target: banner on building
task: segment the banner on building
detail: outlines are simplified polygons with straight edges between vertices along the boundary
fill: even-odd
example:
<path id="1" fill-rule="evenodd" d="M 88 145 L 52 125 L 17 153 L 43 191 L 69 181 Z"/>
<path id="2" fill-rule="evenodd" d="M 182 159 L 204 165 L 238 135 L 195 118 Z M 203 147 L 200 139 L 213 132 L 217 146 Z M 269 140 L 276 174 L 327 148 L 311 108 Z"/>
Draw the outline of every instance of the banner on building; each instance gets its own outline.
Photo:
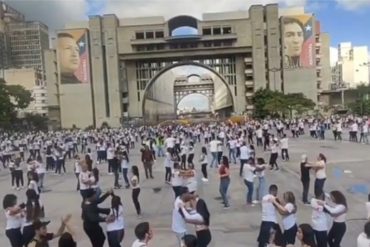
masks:
<path id="1" fill-rule="evenodd" d="M 284 60 L 284 69 L 309 68 L 315 66 L 315 43 L 314 20 L 312 16 L 308 15 L 300 15 L 298 16 L 288 16 L 282 17 L 282 33 L 284 48 L 283 54 Z"/>
<path id="2" fill-rule="evenodd" d="M 88 37 L 88 30 L 84 29 L 72 29 L 68 30 L 59 31 L 57 35 L 57 56 L 60 75 L 60 84 L 85 84 L 90 83 L 90 65 Z"/>

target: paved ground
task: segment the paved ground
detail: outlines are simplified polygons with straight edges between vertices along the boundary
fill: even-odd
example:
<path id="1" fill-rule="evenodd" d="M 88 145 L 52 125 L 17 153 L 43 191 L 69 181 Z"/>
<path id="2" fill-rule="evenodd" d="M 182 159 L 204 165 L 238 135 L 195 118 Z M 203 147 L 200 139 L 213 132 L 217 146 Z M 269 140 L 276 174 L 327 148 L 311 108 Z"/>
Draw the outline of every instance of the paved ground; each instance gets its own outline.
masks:
<path id="1" fill-rule="evenodd" d="M 326 185 L 326 190 L 338 189 L 345 192 L 349 203 L 347 230 L 342 246 L 355 246 L 355 241 L 365 222 L 365 203 L 369 189 L 370 166 L 370 146 L 346 142 L 335 142 L 331 140 L 320 141 L 306 136 L 296 140 L 290 140 L 290 162 L 279 162 L 283 168 L 279 171 L 267 171 L 267 184 L 278 183 L 280 193 L 291 189 L 299 200 L 301 193 L 301 186 L 298 175 L 300 155 L 307 152 L 310 160 L 314 160 L 319 151 L 323 153 L 328 157 L 328 181 Z M 220 203 L 215 198 L 219 196 L 218 189 L 218 180 L 216 170 L 210 171 L 210 182 L 203 185 L 198 178 L 199 194 L 208 202 L 211 214 L 211 228 L 213 240 L 211 246 L 228 246 L 232 247 L 247 246 L 255 246 L 260 222 L 260 206 L 250 207 L 245 207 L 245 185 L 238 175 L 238 165 L 232 168 L 232 180 L 230 190 L 231 208 L 227 210 L 223 209 Z M 171 247 L 176 246 L 176 240 L 170 229 L 173 194 L 171 187 L 163 183 L 164 177 L 163 161 L 158 159 L 155 166 L 154 180 L 147 180 L 143 179 L 140 199 L 143 211 L 143 220 L 149 220 L 154 230 L 154 238 L 151 246 Z M 42 194 L 42 200 L 45 204 L 46 214 L 52 221 L 48 228 L 52 231 L 56 231 L 59 225 L 59 220 L 62 215 L 69 213 L 73 215 L 72 221 L 75 232 L 75 237 L 78 241 L 78 246 L 83 247 L 91 246 L 82 230 L 80 203 L 81 199 L 79 194 L 75 190 L 76 179 L 72 171 L 72 165 L 68 164 L 68 174 L 62 176 L 46 175 L 46 186 L 53 191 Z M 123 199 L 125 211 L 126 235 L 122 246 L 130 246 L 134 238 L 133 228 L 140 220 L 136 217 L 129 190 L 122 189 L 115 192 Z M 0 171 L 0 197 L 9 192 L 15 193 L 24 200 L 24 191 L 16 192 L 10 189 L 10 175 L 5 171 Z M 298 218 L 300 223 L 310 222 L 311 208 L 298 202 Z M 113 184 L 113 176 L 102 174 L 102 189 L 109 189 Z M 0 231 L 0 246 L 10 246 L 3 231 Z M 139 160 L 139 154 L 136 149 L 131 156 L 132 163 L 141 166 Z M 257 149 L 257 157 L 263 156 L 267 158 L 269 154 Z M 155 195 L 152 190 L 153 187 L 162 187 L 161 191 Z M 5 222 L 3 214 L 0 214 L 1 225 Z M 193 227 L 189 225 L 189 230 L 193 231 Z M 106 167 L 100 169 L 105 173 Z M 141 169 L 141 176 L 145 175 Z M 56 246 L 55 242 L 50 246 Z M 108 201 L 104 205 L 109 205 Z"/>

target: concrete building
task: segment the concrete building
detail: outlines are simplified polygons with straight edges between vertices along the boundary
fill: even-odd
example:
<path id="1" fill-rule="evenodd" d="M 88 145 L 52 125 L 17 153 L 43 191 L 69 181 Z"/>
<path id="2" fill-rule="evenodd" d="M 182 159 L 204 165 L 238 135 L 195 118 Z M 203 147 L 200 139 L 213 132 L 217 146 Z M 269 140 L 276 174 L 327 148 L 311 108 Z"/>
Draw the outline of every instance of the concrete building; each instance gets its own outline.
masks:
<path id="1" fill-rule="evenodd" d="M 26 68 L 22 69 L 4 69 L 4 79 L 7 85 L 22 85 L 25 89 L 30 91 L 33 98 L 34 99 L 27 108 L 18 112 L 20 117 L 24 116 L 25 113 L 39 114 L 45 116 L 47 116 L 48 111 L 47 106 L 48 106 L 47 99 L 47 91 L 44 79 L 43 78 L 43 74 L 41 70 L 30 68 Z"/>
<path id="2" fill-rule="evenodd" d="M 368 46 L 353 46 L 349 41 L 344 43 L 340 43 L 338 47 L 338 61 L 336 65 L 333 69 L 335 79 L 332 83 L 339 84 L 347 84 L 350 88 L 354 88 L 361 84 L 369 84 L 369 70 L 368 63 L 369 59 L 368 54 Z"/>
<path id="3" fill-rule="evenodd" d="M 119 20 L 115 15 L 91 16 L 88 21 L 66 25 L 66 30 L 60 30 L 60 39 L 67 43 L 68 33 L 83 47 L 80 51 L 81 62 L 79 67 L 69 78 L 79 77 L 74 81 L 60 79 L 59 89 L 62 127 L 69 128 L 73 126 L 84 127 L 91 125 L 100 126 L 104 121 L 113 126 L 118 126 L 123 122 L 131 119 L 140 118 L 157 121 L 163 116 L 176 114 L 177 107 L 182 98 L 195 92 L 214 98 L 215 110 L 223 115 L 233 112 L 240 113 L 253 111 L 252 98 L 256 90 L 265 87 L 287 93 L 302 93 L 317 103 L 319 89 L 325 83 L 318 83 L 324 74 L 323 68 L 329 68 L 329 79 L 330 73 L 329 59 L 323 58 L 329 48 L 328 36 L 316 29 L 316 16 L 304 12 L 304 8 L 279 9 L 277 4 L 255 5 L 247 11 L 205 14 L 199 19 L 189 16 L 179 16 L 166 20 L 162 17 L 125 18 Z M 202 82 L 184 87 L 178 90 L 175 81 L 181 71 L 189 71 L 185 76 L 200 76 L 206 73 L 214 81 L 212 89 L 208 84 Z M 63 49 L 59 48 L 57 53 L 59 69 L 59 73 L 63 73 L 65 65 Z M 88 34 L 89 51 L 86 55 L 84 37 L 82 31 Z M 85 116 L 81 116 L 81 109 L 72 107 L 79 104 L 84 107 Z M 317 61 L 316 54 L 322 55 Z"/>

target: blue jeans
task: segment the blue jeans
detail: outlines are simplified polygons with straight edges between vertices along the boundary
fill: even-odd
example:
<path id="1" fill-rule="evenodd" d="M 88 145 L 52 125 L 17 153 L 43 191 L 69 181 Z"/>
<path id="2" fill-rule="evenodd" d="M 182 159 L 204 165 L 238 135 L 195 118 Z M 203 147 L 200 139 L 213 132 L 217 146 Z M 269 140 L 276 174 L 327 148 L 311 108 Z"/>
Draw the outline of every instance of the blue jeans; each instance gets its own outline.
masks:
<path id="1" fill-rule="evenodd" d="M 214 163 L 215 163 L 215 167 L 217 167 L 218 163 L 218 152 L 211 152 L 212 158 L 212 160 L 210 166 L 212 168 Z"/>
<path id="2" fill-rule="evenodd" d="M 246 185 L 248 190 L 246 194 L 246 197 L 247 203 L 250 203 L 248 204 L 252 203 L 252 199 L 254 186 L 254 183 L 246 180 L 244 180 L 245 184 Z"/>
<path id="3" fill-rule="evenodd" d="M 223 200 L 223 202 L 225 206 L 229 206 L 229 204 L 227 196 L 227 192 L 230 182 L 230 178 L 221 178 L 220 181 L 220 185 L 219 190 Z"/>
<path id="4" fill-rule="evenodd" d="M 164 157 L 165 155 L 164 154 L 163 147 L 157 147 L 157 157 Z"/>
<path id="5" fill-rule="evenodd" d="M 232 149 L 230 149 L 229 152 L 229 157 L 230 163 L 232 158 L 234 164 L 236 164 L 236 149 L 234 148 Z"/>
<path id="6" fill-rule="evenodd" d="M 261 201 L 264 195 L 266 195 L 265 189 L 266 183 L 265 177 L 258 177 L 258 181 L 259 181 L 257 189 L 257 198 L 255 198 L 259 201 Z"/>

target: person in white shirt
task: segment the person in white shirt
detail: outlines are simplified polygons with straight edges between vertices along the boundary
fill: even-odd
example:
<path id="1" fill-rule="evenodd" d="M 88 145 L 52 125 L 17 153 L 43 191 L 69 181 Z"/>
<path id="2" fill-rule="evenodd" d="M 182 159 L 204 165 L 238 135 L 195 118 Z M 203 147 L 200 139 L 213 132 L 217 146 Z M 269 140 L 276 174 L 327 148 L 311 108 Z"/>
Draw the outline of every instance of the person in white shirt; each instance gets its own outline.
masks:
<path id="1" fill-rule="evenodd" d="M 326 214 L 324 211 L 324 206 L 320 205 L 319 202 L 321 202 L 325 200 L 325 196 L 326 195 L 322 194 L 321 195 L 317 195 L 316 198 L 312 198 L 311 200 L 312 214 L 312 227 L 314 231 L 315 237 L 317 243 L 317 247 L 327 247 L 327 233 L 328 229 L 327 218 Z"/>
<path id="2" fill-rule="evenodd" d="M 183 205 L 184 203 L 181 198 L 181 196 L 180 196 L 176 198 L 174 203 L 174 207 L 172 211 L 172 227 L 171 225 L 172 230 L 176 235 L 176 237 L 178 241 L 179 247 L 182 247 L 182 240 L 185 235 L 186 235 L 187 231 L 186 223 L 184 219 L 180 213 L 182 203 Z"/>
<path id="3" fill-rule="evenodd" d="M 86 195 L 92 190 L 92 185 L 95 184 L 95 178 L 91 171 L 88 170 L 88 166 L 85 161 L 84 163 L 81 163 L 81 171 L 79 175 L 80 191 L 80 193 L 83 199 L 85 199 Z"/>
<path id="4" fill-rule="evenodd" d="M 106 150 L 107 154 L 108 168 L 108 172 L 111 176 L 113 174 L 114 168 L 113 170 L 115 159 L 114 161 L 115 155 L 115 150 L 113 146 L 109 143 L 107 147 L 107 152 Z"/>
<path id="5" fill-rule="evenodd" d="M 183 186 L 184 182 L 182 175 L 181 177 L 180 165 L 176 162 L 175 162 L 173 167 L 172 172 L 171 184 L 176 198 L 181 194 L 181 187 Z"/>
<path id="6" fill-rule="evenodd" d="M 244 182 L 248 190 L 247 189 L 246 197 L 246 201 L 247 205 L 252 205 L 253 192 L 254 188 L 254 176 L 255 178 L 254 172 L 256 171 L 256 167 L 254 163 L 254 159 L 250 158 L 243 168 L 243 176 Z"/>
<path id="7" fill-rule="evenodd" d="M 366 121 L 365 120 L 362 124 L 361 129 L 360 142 L 359 140 L 360 144 L 362 142 L 367 144 L 369 143 L 368 138 L 368 125 Z"/>
<path id="8" fill-rule="evenodd" d="M 77 179 L 77 183 L 76 190 L 79 191 L 80 189 L 80 185 L 79 176 L 81 171 L 80 158 L 78 155 L 75 155 L 74 158 L 75 159 L 74 164 L 74 172 Z"/>
<path id="9" fill-rule="evenodd" d="M 315 171 L 315 177 L 314 191 L 315 195 L 319 195 L 325 192 L 323 190 L 326 179 L 326 157 L 321 152 L 318 156 L 316 164 L 310 163 L 309 162 L 304 166 L 313 168 Z"/>
<path id="10" fill-rule="evenodd" d="M 259 125 L 256 130 L 256 139 L 257 147 L 261 146 L 262 148 L 263 144 L 263 131 L 261 127 Z"/>
<path id="11" fill-rule="evenodd" d="M 286 134 L 283 134 L 283 138 L 280 140 L 281 150 L 281 156 L 282 160 L 287 161 L 289 161 L 288 144 L 288 138 Z"/>
<path id="12" fill-rule="evenodd" d="M 147 247 L 149 242 L 153 237 L 153 233 L 151 228 L 149 222 L 140 222 L 135 228 L 135 235 L 137 238 L 133 243 L 131 247 Z"/>
<path id="13" fill-rule="evenodd" d="M 215 167 L 216 169 L 218 165 L 218 152 L 219 148 L 217 147 L 221 146 L 221 141 L 217 140 L 218 139 L 214 139 L 209 143 L 211 155 L 212 155 L 212 160 L 210 166 L 212 169 L 214 165 Z"/>
<path id="14" fill-rule="evenodd" d="M 276 171 L 277 170 L 279 170 L 279 167 L 277 163 L 278 153 L 278 144 L 277 139 L 274 138 L 272 141 L 271 147 L 271 151 L 269 163 L 271 171 L 275 166 Z"/>
<path id="15" fill-rule="evenodd" d="M 370 222 L 370 192 L 368 195 L 368 202 L 366 202 L 366 206 L 367 220 L 369 220 Z"/>
<path id="16" fill-rule="evenodd" d="M 282 216 L 282 223 L 284 231 L 283 235 L 285 240 L 286 246 L 294 246 L 298 228 L 297 225 L 296 221 L 296 217 L 297 207 L 295 203 L 295 197 L 293 193 L 294 192 L 288 191 L 283 194 L 283 199 L 281 204 L 276 198 L 273 202 L 273 203 L 276 207 L 278 211 Z"/>
<path id="17" fill-rule="evenodd" d="M 262 158 L 257 158 L 256 173 L 256 174 L 258 178 L 258 183 L 256 195 L 256 199 L 253 203 L 257 203 L 262 200 L 263 196 L 265 196 L 266 192 L 265 185 L 266 187 L 265 171 L 267 167 L 267 164 L 266 164 L 264 159 Z"/>
<path id="18" fill-rule="evenodd" d="M 250 151 L 248 146 L 247 146 L 245 141 L 243 141 L 242 146 L 240 148 L 240 170 L 239 174 L 241 178 L 243 174 L 243 168 L 244 166 L 248 161 L 250 157 Z"/>
<path id="19" fill-rule="evenodd" d="M 236 163 L 236 147 L 237 141 L 233 135 L 229 141 L 228 140 L 229 154 L 229 159 L 231 162 L 232 160 L 235 165 Z"/>
<path id="20" fill-rule="evenodd" d="M 330 191 L 330 198 L 332 202 L 330 205 L 326 202 L 322 201 L 318 201 L 319 205 L 324 206 L 326 212 L 327 212 L 332 216 L 333 220 L 333 224 L 328 234 L 328 242 L 329 246 L 335 246 L 333 247 L 339 246 L 346 231 L 346 216 L 348 208 L 345 196 L 339 191 Z"/>
<path id="21" fill-rule="evenodd" d="M 8 194 L 4 196 L 3 201 L 3 207 L 5 211 L 6 221 L 5 234 L 8 238 L 10 242 L 10 246 L 15 247 L 20 247 L 24 245 L 21 229 L 23 220 L 24 220 L 24 212 L 25 204 L 23 203 L 19 205 L 17 205 L 17 196 L 13 194 Z"/>
<path id="22" fill-rule="evenodd" d="M 357 247 L 369 247 L 370 245 L 370 221 L 367 221 L 364 227 L 364 232 L 359 235 L 357 239 Z"/>
<path id="23" fill-rule="evenodd" d="M 123 240 L 125 232 L 124 230 L 125 226 L 124 224 L 123 207 L 121 202 L 121 198 L 118 196 L 114 195 L 112 196 L 111 205 L 111 211 L 109 217 L 108 215 L 107 230 L 107 235 L 109 246 L 114 247 L 122 246 L 120 245 Z"/>
<path id="24" fill-rule="evenodd" d="M 38 178 L 38 186 L 40 189 L 41 191 L 44 187 L 44 178 L 46 170 L 41 157 L 42 156 L 38 156 L 35 163 L 36 171 Z"/>
<path id="25" fill-rule="evenodd" d="M 277 216 L 276 213 L 276 209 L 273 203 L 278 192 L 278 188 L 275 184 L 269 186 L 269 194 L 265 195 L 262 200 L 262 220 L 258 237 L 257 239 L 258 243 L 258 247 L 265 247 L 268 243 L 269 245 L 271 231 L 276 230 L 277 230 L 278 226 Z"/>

